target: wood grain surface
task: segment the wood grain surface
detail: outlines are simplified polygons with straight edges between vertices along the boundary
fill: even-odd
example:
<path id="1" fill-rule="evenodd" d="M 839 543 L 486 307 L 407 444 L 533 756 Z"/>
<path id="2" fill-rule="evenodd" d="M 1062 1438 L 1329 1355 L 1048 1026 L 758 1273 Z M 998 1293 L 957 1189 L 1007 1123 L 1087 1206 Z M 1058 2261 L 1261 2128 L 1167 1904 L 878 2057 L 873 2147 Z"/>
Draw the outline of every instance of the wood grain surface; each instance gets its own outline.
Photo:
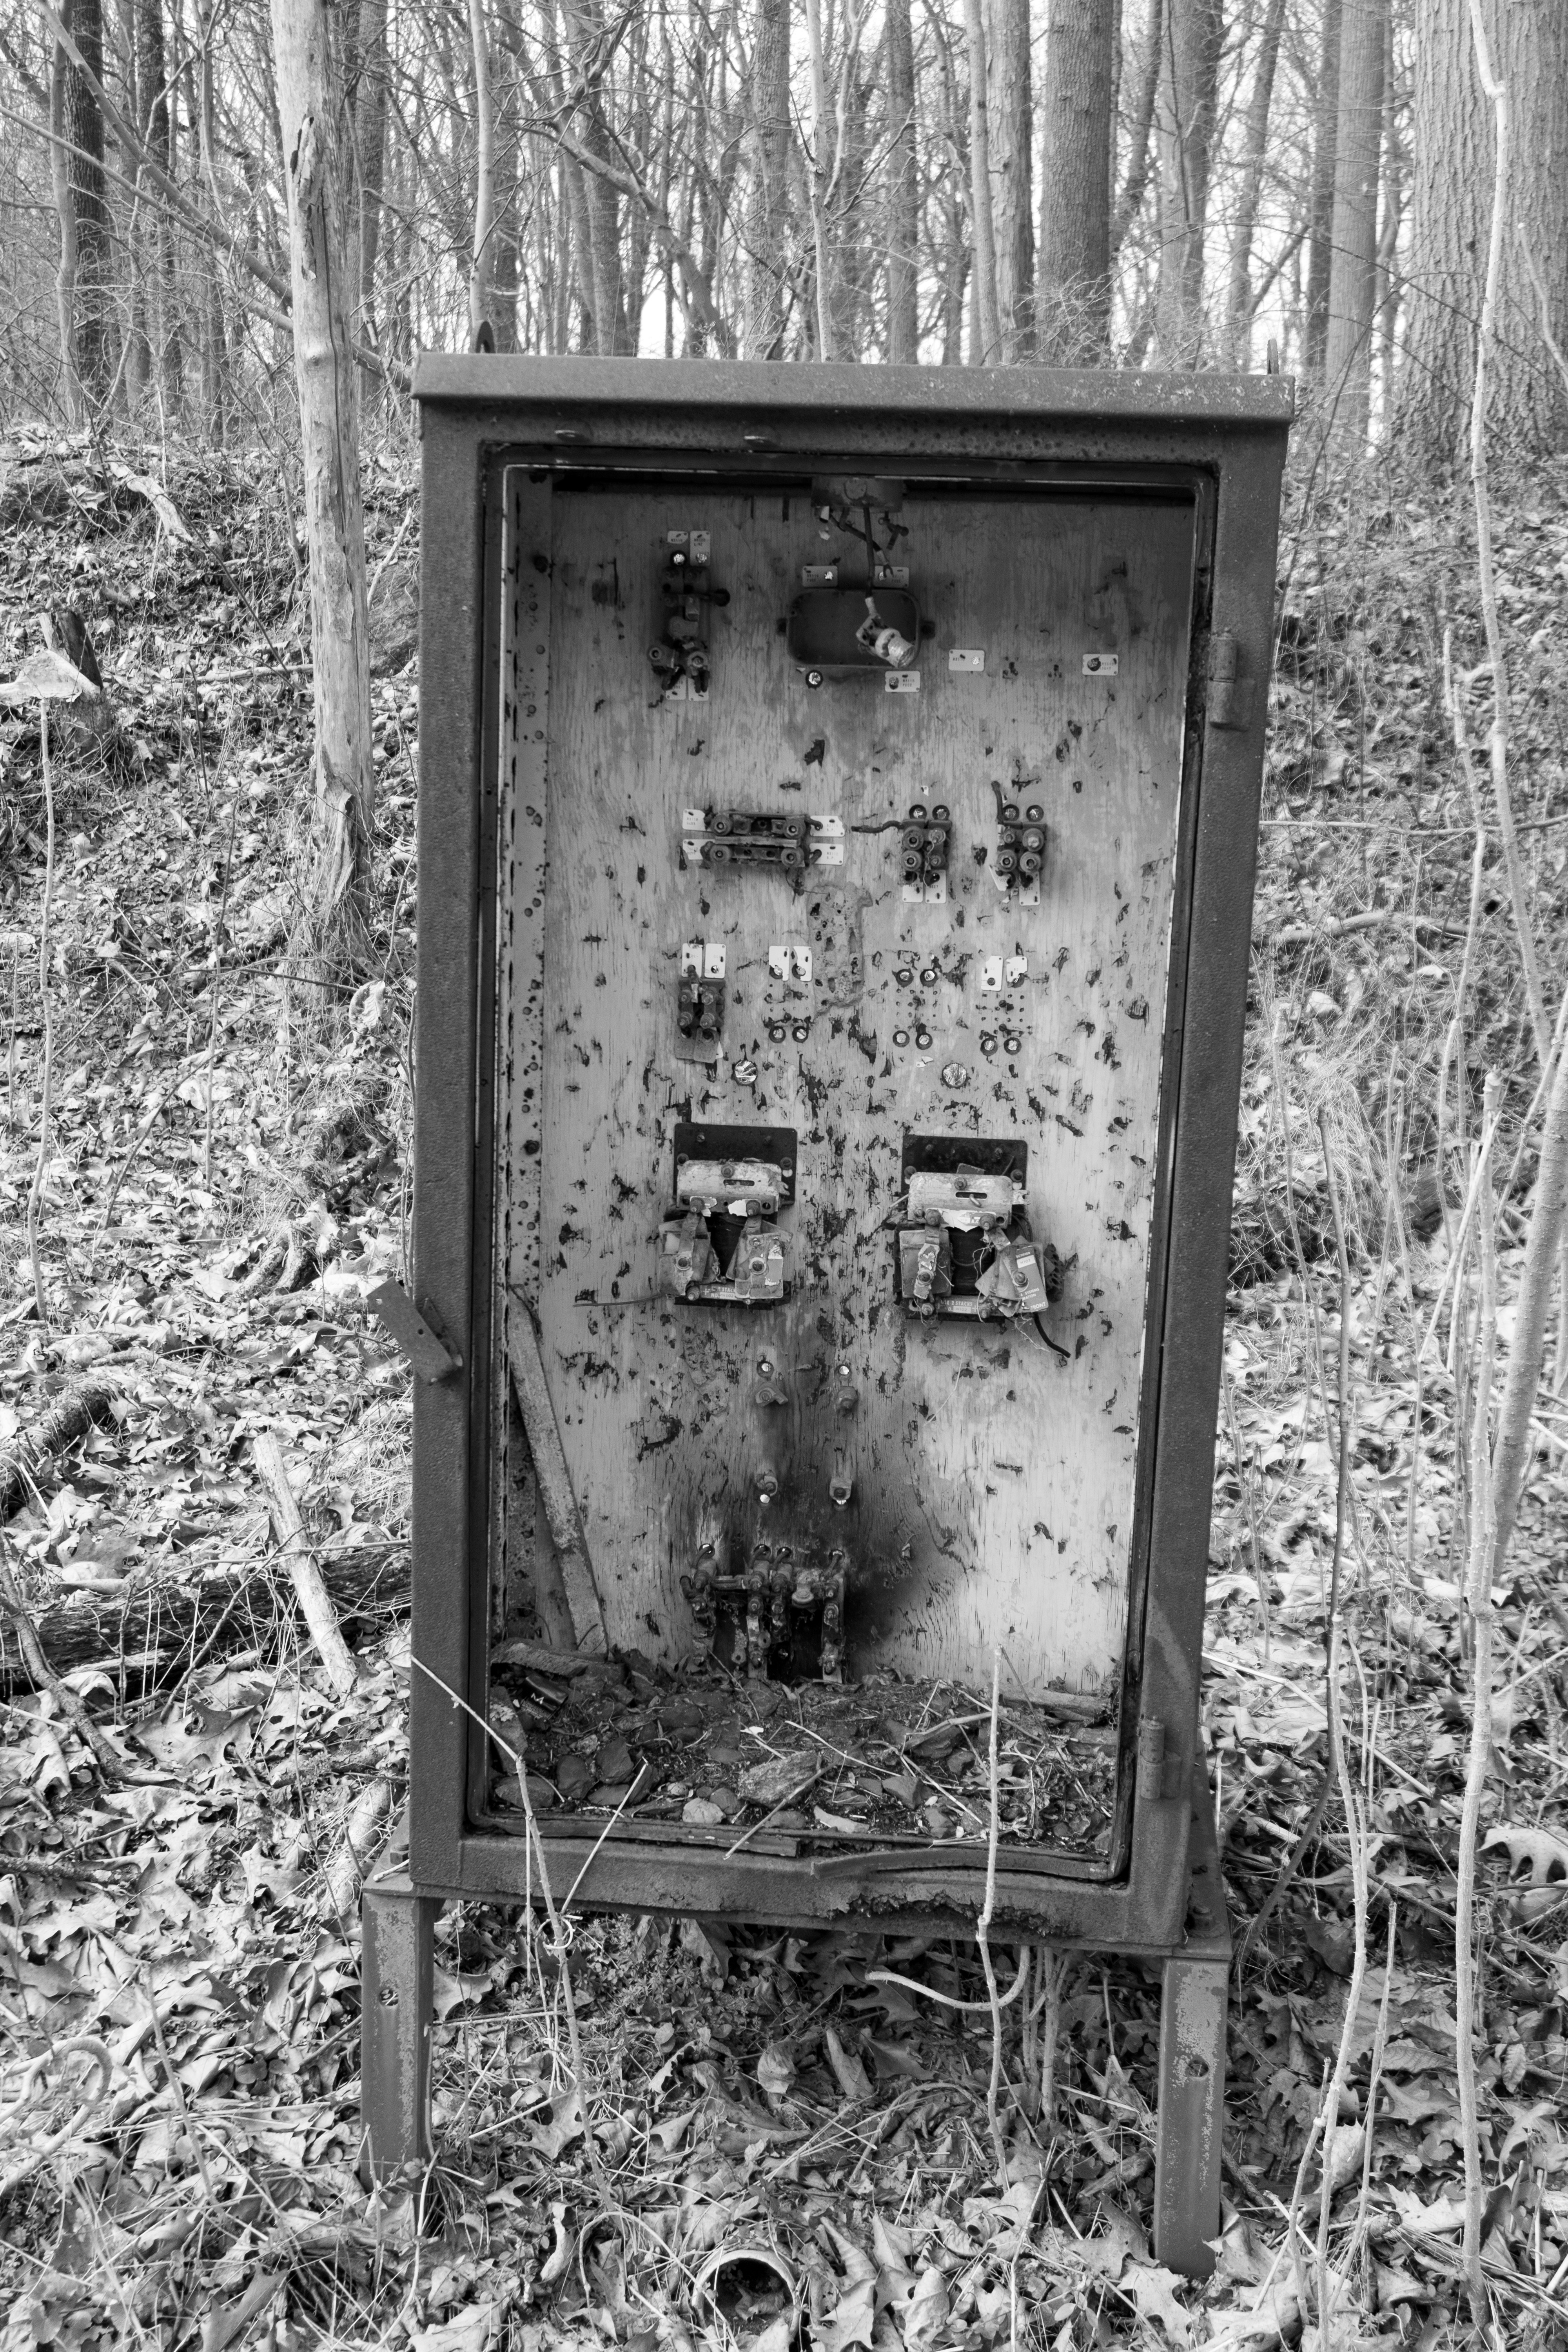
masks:
<path id="1" fill-rule="evenodd" d="M 754 1534 L 847 1546 L 851 1558 L 850 1665 L 985 1682 L 999 1642 L 1007 1687 L 1111 1691 L 1120 1674 L 1126 1623 L 1194 559 L 1190 505 L 1020 493 L 988 499 L 910 492 L 898 551 L 928 625 L 918 694 L 884 694 L 879 676 L 806 688 L 782 635 L 803 564 L 857 554 L 799 496 L 748 496 L 710 485 L 527 496 L 512 577 L 518 668 L 510 683 L 503 900 L 515 945 L 501 1061 L 504 1213 L 511 1278 L 539 1307 L 544 1361 L 613 1641 L 675 1659 L 691 1642 L 679 1581 L 707 1532 L 742 1559 Z M 1031 1223 L 1068 1264 L 1066 1290 L 1045 1326 L 910 1321 L 895 1295 L 889 1214 L 906 1133 L 1025 1140 Z M 673 1196 L 676 1118 L 793 1129 L 798 1150 L 791 1297 L 768 1309 L 689 1304 L 656 1293 L 657 1232 Z M 706 701 L 658 704 L 648 663 L 663 532 L 671 526 L 712 533 L 711 576 L 731 597 L 712 622 L 713 688 Z M 682 870 L 681 812 L 719 804 L 843 819 L 847 857 L 795 887 L 770 872 Z M 692 940 L 723 944 L 729 990 L 721 1057 L 696 1066 L 674 1052 L 679 950 Z M 1045 808 L 1050 840 L 1040 906 L 1023 908 L 995 887 L 996 784 Z M 949 903 L 904 903 L 893 824 L 918 800 L 953 810 Z M 768 971 L 770 947 L 806 943 L 814 953 L 809 1007 Z M 987 958 L 1026 957 L 1027 978 L 997 995 L 983 986 Z M 949 672 L 951 648 L 984 648 L 983 675 Z M 784 1402 L 758 1401 L 759 1358 L 771 1361 Z M 784 1013 L 811 1021 L 805 1043 L 767 1031 Z M 836 1469 L 853 1481 L 847 1508 L 828 1499 Z M 1085 656 L 1111 656 L 1116 674 L 1086 675 Z M 780 1480 L 771 1504 L 755 1496 L 763 1468 Z"/>

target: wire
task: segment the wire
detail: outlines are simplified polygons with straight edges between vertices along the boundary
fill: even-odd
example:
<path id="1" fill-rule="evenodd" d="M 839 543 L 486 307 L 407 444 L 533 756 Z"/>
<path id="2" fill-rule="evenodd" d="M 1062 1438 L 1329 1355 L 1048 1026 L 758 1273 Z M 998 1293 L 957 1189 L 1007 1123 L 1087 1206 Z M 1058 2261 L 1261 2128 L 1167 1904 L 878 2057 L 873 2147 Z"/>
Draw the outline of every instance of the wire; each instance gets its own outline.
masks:
<path id="1" fill-rule="evenodd" d="M 945 1994 L 907 1977 L 889 1971 L 868 1971 L 867 1982 L 894 1985 L 936 2002 L 948 2009 L 964 2013 L 993 2014 L 993 2002 L 988 1999 L 976 2001 L 966 2001 Z M 1026 1946 L 1022 1957 L 1018 1975 L 1007 1992 L 1000 1996 L 995 2005 L 997 2010 L 1008 2007 L 1023 1990 L 1029 1971 L 1030 1951 Z"/>

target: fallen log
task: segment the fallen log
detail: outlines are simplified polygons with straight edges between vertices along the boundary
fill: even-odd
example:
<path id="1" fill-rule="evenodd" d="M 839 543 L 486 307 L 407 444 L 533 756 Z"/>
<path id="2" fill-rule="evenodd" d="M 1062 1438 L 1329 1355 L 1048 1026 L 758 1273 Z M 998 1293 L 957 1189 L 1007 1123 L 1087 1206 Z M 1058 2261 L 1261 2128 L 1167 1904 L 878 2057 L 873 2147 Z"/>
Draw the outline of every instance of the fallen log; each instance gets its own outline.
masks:
<path id="1" fill-rule="evenodd" d="M 45 1659 L 58 1675 L 89 1665 L 100 1665 L 118 1679 L 123 1670 L 127 1697 L 138 1697 L 166 1685 L 198 1664 L 241 1648 L 265 1644 L 287 1614 L 293 1598 L 289 1588 L 260 1562 L 245 1570 L 216 1574 L 199 1581 L 165 1580 L 132 1584 L 124 1597 L 84 1595 L 37 1610 L 34 1622 Z M 320 1559 L 321 1575 L 347 1634 L 373 1633 L 406 1609 L 411 1587 L 407 1547 L 365 1546 Z M 18 1643 L 7 1628 L 0 1627 L 0 1688 L 28 1688 L 35 1685 Z"/>
<path id="2" fill-rule="evenodd" d="M 8 1518 L 22 1506 L 41 1465 L 88 1433 L 106 1412 L 118 1390 L 100 1378 L 80 1381 L 66 1391 L 39 1423 L 20 1432 L 0 1456 L 0 1523 Z"/>

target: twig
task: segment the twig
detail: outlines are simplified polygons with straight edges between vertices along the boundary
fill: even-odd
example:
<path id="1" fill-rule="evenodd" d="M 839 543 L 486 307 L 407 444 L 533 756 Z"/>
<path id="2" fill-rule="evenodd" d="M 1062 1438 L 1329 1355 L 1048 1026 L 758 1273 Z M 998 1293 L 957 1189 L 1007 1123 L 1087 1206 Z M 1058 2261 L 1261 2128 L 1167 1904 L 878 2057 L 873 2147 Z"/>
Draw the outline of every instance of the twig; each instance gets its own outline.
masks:
<path id="1" fill-rule="evenodd" d="M 1473 2322 L 1479 2331 L 1486 2324 L 1487 2298 L 1481 2266 L 1482 2185 L 1474 2040 L 1474 1896 L 1479 1813 L 1490 1755 L 1491 1609 L 1492 1557 L 1496 1532 L 1490 1424 L 1497 1330 L 1495 1200 L 1491 1190 L 1489 1149 L 1482 1145 L 1480 1172 L 1487 1199 L 1479 1220 L 1480 1313 L 1469 1439 L 1471 1529 L 1465 1598 L 1472 1625 L 1472 1717 L 1468 1771 L 1460 1832 L 1455 1927 L 1456 1969 L 1457 2064 L 1466 2179 L 1465 2260 Z M 1495 1073 L 1488 1073 L 1485 1093 L 1488 1130 L 1501 1087 Z"/>
<path id="2" fill-rule="evenodd" d="M 214 928 L 210 987 L 209 1032 L 206 1059 L 206 1091 L 204 1160 L 204 1185 L 211 1190 L 215 1109 L 214 1084 L 218 1027 L 219 982 L 221 968 L 220 944 L 231 884 L 234 840 L 242 793 L 236 783 L 231 810 L 231 819 L 224 865 L 224 879 L 216 921 Z"/>
<path id="3" fill-rule="evenodd" d="M 150 1965 L 147 1973 L 147 1996 L 152 2030 L 171 2095 L 185 2137 L 189 2140 L 209 2208 L 216 2204 L 216 2194 L 199 2133 L 189 2111 L 184 2084 L 174 2063 L 168 2048 L 153 1988 Z"/>
<path id="4" fill-rule="evenodd" d="M 342 1840 L 325 1874 L 321 1905 L 322 1913 L 342 1919 L 348 1915 L 360 1885 L 369 1874 L 381 1847 L 393 1806 L 394 1791 L 390 1780 L 378 1774 L 362 1791 L 350 1810 L 343 1830 Z"/>
<path id="5" fill-rule="evenodd" d="M 106 1231 L 121 1188 L 162 1114 L 195 1066 L 194 1062 L 182 1063 L 157 1098 L 133 1139 L 110 1185 L 100 1223 L 100 1233 Z"/>
<path id="6" fill-rule="evenodd" d="M 1510 167 L 1510 112 L 1507 88 L 1494 78 L 1479 0 L 1470 0 L 1469 12 L 1479 79 L 1495 116 L 1495 165 L 1487 268 L 1478 335 L 1470 429 L 1471 478 L 1477 523 L 1479 583 L 1491 671 L 1493 716 L 1489 736 L 1491 776 L 1515 926 L 1538 1059 L 1543 1069 L 1549 1055 L 1549 1036 L 1538 957 L 1530 921 L 1509 782 L 1510 706 L 1508 673 L 1497 601 L 1486 449 L 1486 419 L 1489 396 L 1488 364 L 1496 342 L 1497 304 L 1508 204 Z"/>
<path id="7" fill-rule="evenodd" d="M 1544 1353 L 1545 1322 L 1553 1286 L 1568 1197 L 1568 1051 L 1560 1057 L 1542 1134 L 1535 1190 L 1521 1276 L 1516 1297 L 1505 1383 L 1491 1463 L 1495 1530 L 1489 1582 L 1499 1583 L 1511 1535 L 1525 1470 L 1534 1446 L 1531 1424 Z"/>
<path id="8" fill-rule="evenodd" d="M 985 1898 L 976 1924 L 976 1936 L 986 1981 L 993 2023 L 992 2062 L 987 2094 L 987 2113 L 996 2160 L 998 2189 L 1005 2186 L 1005 2148 L 999 2111 L 1003 2038 L 1000 2003 L 988 1936 L 994 1907 L 999 1834 L 999 1723 L 1001 1653 L 999 1647 L 994 1651 L 993 1681 L 989 1738 L 989 1789 L 990 1809 Z"/>
<path id="9" fill-rule="evenodd" d="M 1333 2191 L 1333 2145 L 1341 2101 L 1350 2070 L 1365 1970 L 1369 1895 L 1367 1821 L 1354 1791 L 1341 1728 L 1339 1592 L 1349 1500 L 1353 1417 L 1351 1358 L 1352 1285 L 1344 1222 L 1326 1122 L 1321 1112 L 1319 1121 L 1339 1267 L 1340 1287 L 1340 1333 L 1337 1372 L 1339 1434 L 1334 1545 L 1329 1599 L 1327 1696 L 1330 1765 L 1338 1783 L 1349 1844 L 1354 1903 L 1354 1950 L 1341 2037 L 1324 2102 L 1323 2153 L 1316 2256 L 1320 2340 L 1328 2348 L 1333 2339 L 1328 2245 Z M 1363 1738 L 1370 1743 L 1370 1727 L 1363 1727 Z"/>
<path id="10" fill-rule="evenodd" d="M 556 1607 L 564 1611 L 573 1646 L 605 1652 L 609 1646 L 601 1601 L 531 1308 L 514 1290 L 507 1327 L 507 1344 L 511 1377 L 551 1537 L 553 1559 L 536 1563 L 535 1583 L 542 1587 L 552 1569 L 557 1584 Z"/>
<path id="11" fill-rule="evenodd" d="M 29 2062 L 23 2073 L 15 2104 L 0 2113 L 0 2132 L 5 2132 L 29 2105 L 31 2091 L 51 2066 L 62 2066 L 70 2056 L 86 2056 L 95 2072 L 90 2084 L 76 2095 L 78 2103 L 64 2126 L 53 2132 L 35 2139 L 27 2153 L 0 2171 L 0 2199 L 5 2198 L 37 2168 L 64 2148 L 107 2100 L 115 2063 L 108 2046 L 95 2035 L 79 2035 L 56 2044 Z"/>
<path id="12" fill-rule="evenodd" d="M 1359 2193 L 1357 2215 L 1343 2270 L 1352 2276 L 1370 2225 L 1370 2203 L 1377 2098 L 1385 2048 L 1396 1946 L 1397 1905 L 1391 1899 L 1389 1906 L 1384 1987 L 1370 2064 L 1366 2102 L 1362 2180 Z"/>
<path id="13" fill-rule="evenodd" d="M 1453 1008 L 1444 1038 L 1436 1088 L 1437 1129 L 1436 1168 L 1439 1204 L 1446 1235 L 1453 1246 L 1447 1188 L 1447 1100 L 1449 1063 L 1458 1060 L 1460 1102 L 1463 1098 L 1463 1066 L 1459 1049 L 1483 893 L 1486 837 L 1478 821 L 1473 856 L 1468 915 L 1460 971 L 1456 987 Z M 1468 753 L 1462 712 L 1451 680 L 1451 631 L 1446 631 L 1444 645 L 1445 678 L 1448 688 L 1456 743 L 1468 772 Z"/>
<path id="14" fill-rule="evenodd" d="M 44 1038 L 37 1154 L 28 1197 L 26 1233 L 37 1315 L 41 1328 L 48 1328 L 39 1250 L 38 1220 L 47 1164 L 51 1118 L 54 1030 L 49 971 L 50 929 L 56 856 L 56 824 L 49 731 L 47 698 L 39 696 L 40 737 L 47 828 L 44 898 L 38 934 L 38 971 Z"/>
<path id="15" fill-rule="evenodd" d="M 1268 1662 L 1270 1652 L 1270 1615 L 1259 1537 L 1254 1482 L 1248 1470 L 1244 1469 L 1240 1436 L 1229 1366 L 1222 1366 L 1223 1390 L 1238 1484 L 1241 1487 L 1247 1513 L 1251 1555 L 1258 1591 L 1265 1665 Z"/>
<path id="16" fill-rule="evenodd" d="M 1331 1782 L 1331 1770 L 1325 1769 L 1307 1820 L 1279 1872 L 1266 1899 L 1247 1928 L 1237 1953 L 1236 1968 L 1238 1977 L 1261 1931 L 1287 1892 L 1304 1855 L 1319 1832 L 1327 1806 Z"/>
<path id="17" fill-rule="evenodd" d="M 1300 2217 L 1304 2197 L 1305 2184 L 1311 2157 L 1326 2122 L 1327 2105 L 1321 2102 L 1312 2118 L 1297 2172 L 1287 2213 L 1285 2249 L 1288 2252 L 1296 2284 L 1297 2296 L 1303 2319 L 1308 2315 L 1310 2299 L 1300 2250 L 1305 2240 Z M 1323 2086 L 1326 2093 L 1331 2071 L 1328 2061 L 1324 2062 Z M 1325 2164 L 1330 2155 L 1325 2147 Z"/>
<path id="18" fill-rule="evenodd" d="M 274 1431 L 260 1430 L 253 1440 L 253 1458 L 268 1493 L 272 1518 L 283 1561 L 328 1677 L 340 1696 L 354 1689 L 359 1673 L 342 1634 L 334 1607 L 309 1544 L 299 1508 L 289 1486 L 281 1446 Z"/>

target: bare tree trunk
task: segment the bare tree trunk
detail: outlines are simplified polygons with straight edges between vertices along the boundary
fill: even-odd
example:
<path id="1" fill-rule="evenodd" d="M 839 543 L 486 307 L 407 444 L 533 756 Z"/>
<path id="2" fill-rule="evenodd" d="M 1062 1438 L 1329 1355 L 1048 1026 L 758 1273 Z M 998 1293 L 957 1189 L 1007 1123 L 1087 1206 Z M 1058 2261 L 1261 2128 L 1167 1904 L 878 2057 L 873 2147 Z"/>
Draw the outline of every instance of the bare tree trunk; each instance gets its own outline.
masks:
<path id="1" fill-rule="evenodd" d="M 1308 272 L 1305 362 L 1309 373 L 1321 373 L 1326 350 L 1331 269 L 1343 0 L 1322 0 L 1320 64 L 1316 92 L 1312 172 L 1309 197 Z"/>
<path id="2" fill-rule="evenodd" d="M 175 163 L 161 0 L 134 0 L 138 94 L 141 110 L 137 125 L 157 163 L 173 175 Z M 174 228 L 166 205 L 155 205 L 153 232 L 157 259 L 157 299 L 153 310 L 157 347 L 157 366 L 167 404 L 177 404 L 183 386 L 183 354 L 178 314 Z"/>
<path id="3" fill-rule="evenodd" d="M 376 284 L 384 187 L 387 100 L 386 0 L 360 0 L 357 80 L 353 100 L 359 194 L 359 299 L 363 337 L 374 345 L 377 338 Z"/>
<path id="4" fill-rule="evenodd" d="M 1003 356 L 1010 364 L 1034 357 L 1035 349 L 1035 246 L 1032 196 L 1032 106 L 1029 0 L 984 0 L 984 16 L 991 203 L 995 247 L 996 294 Z M 1077 0 L 1079 10 L 1109 19 L 1108 0 Z M 1052 173 L 1064 159 L 1053 154 Z"/>
<path id="5" fill-rule="evenodd" d="M 1043 110 L 1045 169 L 1042 175 L 1037 315 L 1040 354 L 1058 364 L 1092 364 L 1104 359 L 1110 331 L 1113 65 L 1116 12 L 1110 0 L 1050 0 Z M 1148 127 L 1145 120 L 1142 134 L 1146 153 Z"/>
<path id="6" fill-rule="evenodd" d="M 914 364 L 919 357 L 918 278 L 919 196 L 915 70 L 910 0 L 887 0 L 886 26 L 889 147 L 888 169 L 888 359 L 893 364 Z"/>
<path id="7" fill-rule="evenodd" d="M 1377 213 L 1388 0 L 1342 0 L 1338 122 L 1325 372 L 1325 392 L 1336 409 L 1336 428 L 1347 450 L 1364 445 L 1369 415 L 1372 334 L 1377 287 Z"/>
<path id="8" fill-rule="evenodd" d="M 1409 326 L 1399 411 L 1401 438 L 1419 462 L 1447 471 L 1465 445 L 1485 260 L 1487 212 L 1494 152 L 1491 113 L 1479 89 L 1470 47 L 1468 0 L 1424 0 L 1421 37 L 1415 46 L 1413 219 L 1404 291 Z M 1542 275 L 1553 331 L 1560 338 L 1568 311 L 1568 12 L 1557 5 L 1517 6 L 1482 0 L 1496 72 L 1506 88 L 1512 131 L 1512 231 L 1505 249 L 1490 414 L 1500 440 L 1521 457 L 1561 448 L 1568 436 L 1568 413 L 1556 371 L 1542 363 L 1538 310 L 1523 254 L 1527 249 Z"/>
<path id="9" fill-rule="evenodd" d="M 363 957 L 374 791 L 363 528 L 359 471 L 357 371 L 352 356 L 344 166 L 338 142 L 339 105 L 332 83 L 326 0 L 271 0 L 278 105 L 286 163 L 293 325 L 310 589 L 315 726 L 312 866 L 295 960 L 319 979 L 358 970 Z"/>
<path id="10" fill-rule="evenodd" d="M 1196 365 L 1204 350 L 1204 248 L 1223 31 L 1222 0 L 1169 0 L 1159 103 L 1163 210 L 1159 303 L 1159 338 L 1163 365 Z"/>
<path id="11" fill-rule="evenodd" d="M 1232 247 L 1226 320 L 1226 356 L 1230 366 L 1244 369 L 1248 365 L 1251 323 L 1250 266 L 1268 151 L 1268 138 L 1273 92 L 1285 15 L 1285 0 L 1268 0 L 1247 112 L 1241 187 Z"/>
<path id="12" fill-rule="evenodd" d="M 1393 416 L 1401 282 L 1395 265 L 1405 208 L 1407 159 L 1400 126 L 1401 101 L 1391 8 L 1385 24 L 1384 152 L 1382 207 L 1377 256 L 1377 366 L 1382 425 L 1385 430 Z"/>
<path id="13" fill-rule="evenodd" d="M 209 434 L 219 446 L 226 440 L 229 395 L 228 348 L 222 285 L 215 256 L 208 256 L 204 276 L 202 351 L 204 410 Z M 198 131 L 201 165 L 215 214 L 221 216 L 224 208 L 217 173 L 212 46 L 216 32 L 213 0 L 195 0 L 201 44 L 200 56 Z"/>
<path id="14" fill-rule="evenodd" d="M 755 360 L 782 357 L 784 320 L 784 290 L 788 268 L 788 170 L 790 148 L 790 0 L 760 0 L 749 91 L 750 186 L 746 219 L 745 316 L 742 355 Z"/>
<path id="15" fill-rule="evenodd" d="M 67 93 L 70 62 L 63 43 L 57 40 L 52 48 L 49 96 L 52 184 L 58 220 L 59 253 L 56 279 L 56 303 L 62 372 L 62 403 L 68 418 L 74 422 L 80 416 L 84 402 L 79 369 L 76 322 L 76 292 L 79 265 L 77 216 L 67 139 L 68 135 Z M 74 0 L 59 0 L 58 19 L 67 35 L 74 34 Z"/>
<path id="16" fill-rule="evenodd" d="M 100 0 L 75 0 L 68 27 L 87 73 L 66 58 L 63 99 L 63 132 L 68 147 L 67 167 L 75 226 L 73 309 L 76 378 L 81 394 L 96 407 L 105 401 L 117 372 L 117 339 L 110 304 L 110 218 L 105 194 L 103 117 L 94 83 L 103 81 L 103 46 Z"/>
<path id="17" fill-rule="evenodd" d="M 591 282 L 595 347 L 601 355 L 625 354 L 631 350 L 625 310 L 625 289 L 622 260 L 620 198 L 613 183 L 602 171 L 584 170 L 583 196 L 587 238 L 585 257 Z M 602 0 L 566 0 L 564 14 L 571 36 L 570 49 L 574 68 L 580 74 L 603 41 L 605 30 Z M 589 76 L 589 87 L 578 109 L 579 136 L 584 152 L 607 165 L 614 162 L 614 148 L 599 79 Z"/>
<path id="18" fill-rule="evenodd" d="M 482 0 L 468 0 L 475 93 L 476 173 L 472 249 L 468 292 L 469 345 L 476 345 L 481 324 L 492 329 L 491 293 L 494 261 L 494 128 L 489 48 Z"/>
<path id="19" fill-rule="evenodd" d="M 1114 259 L 1142 205 L 1150 175 L 1151 142 L 1160 83 L 1163 46 L 1163 0 L 1148 0 L 1144 34 L 1138 54 L 1138 81 L 1134 110 L 1129 131 L 1127 172 L 1122 192 L 1115 205 L 1110 232 L 1110 256 Z M 1050 186 L 1049 172 L 1043 174 L 1042 208 Z M 1042 220 L 1040 245 L 1043 253 L 1048 241 Z"/>
<path id="20" fill-rule="evenodd" d="M 987 95 L 986 45 L 981 0 L 964 0 L 969 70 L 969 113 L 970 177 L 973 254 L 973 297 L 974 308 L 970 363 L 993 364 L 1003 358 L 990 178 L 990 152 Z"/>
<path id="21" fill-rule="evenodd" d="M 805 0 L 805 7 L 811 94 L 811 151 L 805 180 L 813 237 L 816 289 L 816 357 L 823 362 L 837 357 L 834 320 L 834 296 L 829 258 L 826 214 L 831 169 L 820 0 Z"/>

